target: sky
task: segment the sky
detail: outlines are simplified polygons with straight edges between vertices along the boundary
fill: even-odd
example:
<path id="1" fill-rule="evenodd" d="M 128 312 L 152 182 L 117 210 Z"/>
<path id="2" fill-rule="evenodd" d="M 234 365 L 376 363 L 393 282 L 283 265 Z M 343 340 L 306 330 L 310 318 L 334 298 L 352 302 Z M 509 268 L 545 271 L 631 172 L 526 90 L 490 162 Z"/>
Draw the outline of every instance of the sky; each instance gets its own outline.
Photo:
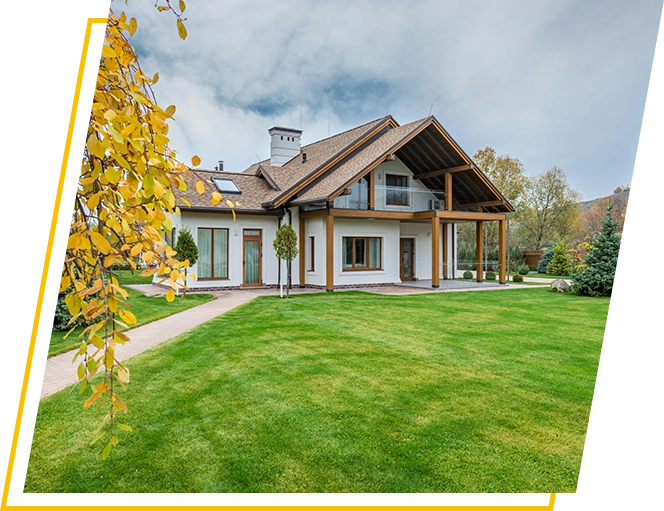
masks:
<path id="1" fill-rule="evenodd" d="M 528 175 L 538 174 L 555 165 L 565 170 L 569 184 L 587 200 L 608 195 L 619 185 L 630 185 L 663 0 L 551 1 L 422 1 L 367 0 L 358 2 L 285 0 L 281 1 L 189 0 L 185 13 L 188 36 L 183 42 L 177 35 L 174 15 L 157 12 L 151 0 L 113 1 L 112 8 L 138 18 L 138 30 L 132 40 L 145 73 L 160 72 L 155 91 L 159 105 L 178 107 L 170 131 L 171 145 L 186 162 L 193 153 L 202 157 L 201 168 L 213 168 L 220 159 L 228 171 L 241 171 L 255 162 L 269 157 L 269 128 L 276 125 L 302 129 L 304 145 L 390 114 L 400 125 L 433 114 L 469 155 L 486 146 L 521 160 Z"/>

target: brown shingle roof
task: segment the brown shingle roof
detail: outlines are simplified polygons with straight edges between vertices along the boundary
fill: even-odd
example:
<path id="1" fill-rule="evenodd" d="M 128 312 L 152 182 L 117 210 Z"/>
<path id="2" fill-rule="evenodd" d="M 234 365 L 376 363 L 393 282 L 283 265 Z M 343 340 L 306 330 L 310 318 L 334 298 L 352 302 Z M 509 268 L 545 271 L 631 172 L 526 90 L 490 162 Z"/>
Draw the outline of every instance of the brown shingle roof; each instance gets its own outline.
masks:
<path id="1" fill-rule="evenodd" d="M 192 208 L 200 209 L 200 208 L 223 211 L 229 209 L 226 198 L 240 205 L 234 208 L 237 212 L 248 211 L 264 211 L 262 203 L 273 198 L 277 193 L 264 178 L 245 173 L 236 173 L 220 171 L 196 170 L 186 175 L 187 191 L 179 191 L 175 194 L 178 199 L 182 197 L 190 203 Z M 222 194 L 223 198 L 221 202 L 215 206 L 211 205 L 212 193 L 218 191 L 212 181 L 212 177 L 232 178 L 243 193 L 241 195 L 233 194 Z M 201 195 L 196 190 L 195 184 L 199 180 L 205 184 L 205 193 Z M 182 208 L 186 208 L 185 204 L 180 200 L 176 203 Z"/>
<path id="2" fill-rule="evenodd" d="M 328 199 L 347 187 L 363 173 L 383 161 L 388 154 L 396 153 L 416 175 L 443 168 L 449 168 L 471 161 L 434 118 L 430 117 L 399 126 L 390 115 L 301 148 L 301 153 L 307 153 L 306 162 L 302 162 L 302 156 L 298 155 L 281 167 L 270 166 L 269 159 L 254 164 L 240 173 L 217 171 L 195 171 L 187 177 L 188 189 L 175 195 L 189 201 L 192 208 L 220 211 L 228 211 L 226 198 L 239 203 L 235 211 L 267 212 L 282 204 L 298 205 Z M 455 173 L 454 200 L 458 205 L 476 201 L 502 199 L 504 204 L 491 207 L 496 211 L 513 210 L 500 193 L 479 170 L 472 166 L 468 171 Z M 239 196 L 228 194 L 218 206 L 211 206 L 211 193 L 217 190 L 210 179 L 215 176 L 233 178 L 243 193 Z M 195 184 L 200 178 L 206 185 L 206 191 L 202 196 L 195 190 Z M 438 177 L 423 180 L 424 185 L 440 187 Z M 185 203 L 177 202 L 182 207 Z"/>

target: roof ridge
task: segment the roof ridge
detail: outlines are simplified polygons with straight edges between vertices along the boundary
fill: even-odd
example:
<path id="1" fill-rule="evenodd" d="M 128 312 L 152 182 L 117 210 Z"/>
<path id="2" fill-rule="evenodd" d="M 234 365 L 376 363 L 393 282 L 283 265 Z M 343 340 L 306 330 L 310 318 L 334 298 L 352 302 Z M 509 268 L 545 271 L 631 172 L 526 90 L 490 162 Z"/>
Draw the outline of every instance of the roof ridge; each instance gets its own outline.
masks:
<path id="1" fill-rule="evenodd" d="M 378 123 L 378 121 L 384 121 L 391 119 L 399 126 L 396 120 L 391 116 L 393 115 L 389 114 L 388 115 L 378 118 L 372 120 L 365 123 L 348 129 L 325 138 L 323 138 L 300 147 L 300 153 L 304 149 L 334 138 L 346 134 L 350 132 L 367 126 L 374 123 Z M 270 158 L 268 158 L 252 163 L 243 171 L 240 173 L 245 173 L 250 168 L 257 165 L 266 164 L 271 167 L 272 165 L 269 164 Z M 298 156 L 294 156 L 294 157 L 283 165 L 282 166 L 286 165 L 293 159 Z"/>
<path id="2" fill-rule="evenodd" d="M 250 176 L 253 174 L 248 174 L 241 171 L 234 171 L 207 169 L 192 169 L 193 172 L 200 172 L 213 173 L 222 174 L 239 175 Z"/>
<path id="3" fill-rule="evenodd" d="M 390 115 L 386 115 L 386 116 L 379 118 L 373 120 L 346 130 L 316 141 L 308 144 L 302 147 L 302 149 L 339 136 L 361 128 L 380 121 L 384 121 L 391 118 L 396 124 L 396 120 Z"/>

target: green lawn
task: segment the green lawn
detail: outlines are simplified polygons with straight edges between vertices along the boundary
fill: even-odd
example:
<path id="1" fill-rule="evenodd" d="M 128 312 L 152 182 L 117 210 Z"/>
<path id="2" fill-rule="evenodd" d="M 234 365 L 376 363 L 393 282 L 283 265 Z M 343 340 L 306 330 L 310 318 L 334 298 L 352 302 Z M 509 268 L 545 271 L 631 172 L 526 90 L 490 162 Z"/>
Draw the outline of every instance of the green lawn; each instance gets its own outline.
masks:
<path id="1" fill-rule="evenodd" d="M 153 280 L 153 276 L 141 276 L 139 271 L 133 272 L 133 274 L 131 270 L 115 270 L 114 274 L 122 285 L 131 284 L 150 284 Z"/>
<path id="2" fill-rule="evenodd" d="M 124 398 L 130 410 L 126 420 L 135 432 L 121 435 L 121 442 L 106 463 L 99 461 L 102 445 L 88 445 L 102 411 L 82 410 L 83 397 L 72 387 L 41 401 L 25 487 L 26 492 L 575 492 L 609 301 L 597 299 L 533 289 L 397 296 L 351 292 L 296 295 L 289 300 L 261 297 L 131 360 L 132 382 Z"/>
<path id="3" fill-rule="evenodd" d="M 132 311 L 137 319 L 137 323 L 133 327 L 149 323 L 211 300 L 214 296 L 207 294 L 190 294 L 184 297 L 177 297 L 174 302 L 168 303 L 164 297 L 148 297 L 131 289 L 126 288 L 129 295 L 129 302 L 132 306 Z M 78 336 L 85 328 L 79 327 L 65 338 L 67 331 L 59 332 L 52 330 L 48 358 L 79 347 L 81 340 Z M 128 284 L 151 283 L 152 277 L 141 277 L 137 274 L 133 275 L 128 271 L 123 271 L 118 279 L 122 285 Z"/>

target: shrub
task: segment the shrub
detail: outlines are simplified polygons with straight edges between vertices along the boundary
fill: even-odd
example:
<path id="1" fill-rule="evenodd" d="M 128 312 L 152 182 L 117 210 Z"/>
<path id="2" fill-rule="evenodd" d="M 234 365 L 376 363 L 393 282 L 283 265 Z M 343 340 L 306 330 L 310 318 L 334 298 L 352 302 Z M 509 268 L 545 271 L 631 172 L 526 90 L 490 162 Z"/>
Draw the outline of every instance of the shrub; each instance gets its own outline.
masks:
<path id="1" fill-rule="evenodd" d="M 487 271 L 485 275 L 485 279 L 488 280 L 496 280 L 496 273 L 493 271 Z"/>
<path id="2" fill-rule="evenodd" d="M 533 272 L 537 272 L 537 265 L 529 265 L 529 270 Z"/>
<path id="3" fill-rule="evenodd" d="M 177 260 L 183 262 L 188 260 L 190 267 L 197 263 L 199 255 L 197 246 L 189 229 L 183 228 L 179 234 L 174 249 L 178 253 L 174 256 Z M 186 295 L 186 291 L 188 267 L 184 268 L 185 277 L 184 279 L 183 296 Z"/>
<path id="4" fill-rule="evenodd" d="M 526 275 L 530 272 L 530 268 L 529 266 L 524 264 L 525 265 L 519 265 L 518 268 L 518 273 L 525 276 Z"/>
<path id="5" fill-rule="evenodd" d="M 473 274 L 470 271 L 466 270 L 463 274 L 463 279 L 471 279 L 473 278 Z"/>
<path id="6" fill-rule="evenodd" d="M 512 278 L 513 282 L 523 282 L 524 280 L 523 276 L 521 274 L 517 273 L 515 274 L 514 274 Z"/>
<path id="7" fill-rule="evenodd" d="M 621 239 L 617 233 L 619 224 L 612 217 L 612 204 L 607 209 L 606 215 L 602 222 L 602 227 L 600 232 L 595 238 L 583 262 L 585 267 L 579 272 L 572 273 L 572 278 L 574 285 L 574 290 L 577 294 L 591 296 L 611 296 Z"/>
<path id="8" fill-rule="evenodd" d="M 524 259 L 521 248 L 517 245 L 512 245 L 509 250 L 510 258 L 510 265 L 515 264 L 517 268 L 520 265 L 524 263 Z"/>
<path id="9" fill-rule="evenodd" d="M 547 273 L 551 275 L 560 276 L 566 276 L 570 275 L 572 268 L 571 260 L 568 251 L 568 247 L 564 242 L 559 242 L 555 247 L 553 251 L 553 256 L 551 261 L 547 266 Z"/>
<path id="10" fill-rule="evenodd" d="M 582 242 L 579 243 L 574 247 L 569 250 L 570 260 L 571 258 L 572 270 L 573 272 L 580 273 L 586 266 L 584 262 L 585 258 L 589 251 L 592 246 L 593 240 L 594 235 L 587 235 Z"/>
<path id="11" fill-rule="evenodd" d="M 556 245 L 554 244 L 553 246 L 545 250 L 543 254 L 538 263 L 536 270 L 540 273 L 547 273 L 547 266 L 551 261 L 553 257 L 553 251 Z"/>

